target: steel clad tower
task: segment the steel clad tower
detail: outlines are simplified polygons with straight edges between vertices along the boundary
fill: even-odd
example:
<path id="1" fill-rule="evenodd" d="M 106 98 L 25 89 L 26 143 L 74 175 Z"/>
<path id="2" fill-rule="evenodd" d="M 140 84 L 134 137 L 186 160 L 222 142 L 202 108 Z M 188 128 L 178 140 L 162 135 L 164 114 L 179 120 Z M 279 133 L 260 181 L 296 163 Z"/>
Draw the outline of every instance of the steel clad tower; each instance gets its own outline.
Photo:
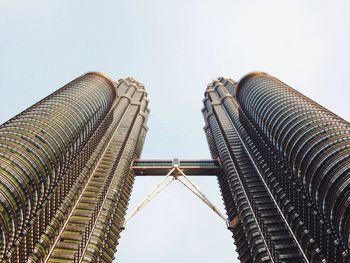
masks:
<path id="1" fill-rule="evenodd" d="M 205 93 L 203 115 L 206 123 L 204 129 L 213 159 L 155 159 L 139 160 L 148 128 L 146 124 L 149 113 L 147 94 L 142 84 L 130 78 L 114 81 L 102 73 L 90 72 L 74 80 L 0 126 L 0 262 L 22 263 L 99 262 L 112 263 L 120 234 L 128 220 L 132 217 L 171 182 L 180 182 L 200 199 L 225 222 L 233 235 L 240 261 L 246 263 L 262 262 L 281 263 L 350 263 L 350 124 L 272 76 L 261 72 L 250 73 L 237 82 L 222 77 L 209 84 Z M 128 217 L 124 217 L 135 176 L 164 176 L 162 180 Z M 188 176 L 217 176 L 227 212 L 228 218 L 197 188 Z"/>
<path id="2" fill-rule="evenodd" d="M 220 78 L 209 85 L 205 93 L 203 113 L 206 124 L 204 128 L 212 157 L 220 159 L 222 170 L 218 177 L 220 186 L 230 223 L 229 227 L 233 234 L 239 255 L 239 259 L 243 262 L 349 262 L 348 252 L 350 241 L 350 124 L 275 78 L 262 72 L 254 72 L 245 76 L 237 83 L 229 79 Z"/>
<path id="3" fill-rule="evenodd" d="M 147 128 L 148 105 L 147 94 L 141 84 L 131 78 L 115 81 L 100 73 L 92 72 L 79 77 L 0 126 L 0 261 L 11 262 L 112 262 L 120 231 L 123 226 L 124 216 L 134 178 L 130 169 L 132 160 L 140 157 Z"/>

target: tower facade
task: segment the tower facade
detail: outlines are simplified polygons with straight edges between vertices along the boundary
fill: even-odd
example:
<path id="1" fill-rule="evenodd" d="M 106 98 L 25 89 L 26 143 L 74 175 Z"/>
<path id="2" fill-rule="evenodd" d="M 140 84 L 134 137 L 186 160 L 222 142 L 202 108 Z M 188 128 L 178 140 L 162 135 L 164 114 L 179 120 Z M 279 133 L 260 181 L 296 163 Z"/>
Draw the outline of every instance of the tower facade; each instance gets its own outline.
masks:
<path id="1" fill-rule="evenodd" d="M 294 262 L 320 262 L 324 263 L 349 262 L 350 210 L 350 124 L 272 76 L 261 72 L 250 73 L 237 82 L 222 77 L 209 84 L 205 93 L 203 115 L 206 123 L 204 129 L 213 160 L 139 160 L 147 131 L 147 119 L 149 114 L 147 94 L 142 84 L 130 78 L 114 81 L 102 73 L 91 72 L 79 77 L 0 126 L 0 262 L 112 262 L 121 231 L 124 227 L 124 216 L 135 176 L 163 175 L 182 181 L 181 176 L 191 184 L 186 186 L 221 217 L 225 218 L 206 197 L 188 180 L 187 175 L 217 175 L 228 217 L 228 227 L 232 232 L 241 262 Z"/>
<path id="2" fill-rule="evenodd" d="M 260 72 L 254 72 L 243 77 L 238 83 L 230 79 L 220 78 L 209 85 L 205 93 L 203 113 L 206 124 L 204 128 L 212 157 L 220 160 L 222 170 L 218 177 L 220 186 L 230 223 L 229 227 L 233 234 L 240 261 L 246 262 L 349 262 L 348 254 L 350 225 L 350 124 L 334 114 L 270 75 Z"/>
<path id="3" fill-rule="evenodd" d="M 147 94 L 142 84 L 130 78 L 114 81 L 102 73 L 90 72 L 74 80 L 0 126 L 0 262 L 112 262 L 120 231 L 123 227 L 123 220 L 133 181 L 133 175 L 130 169 L 132 160 L 140 157 L 147 129 L 146 123 L 149 112 Z"/>

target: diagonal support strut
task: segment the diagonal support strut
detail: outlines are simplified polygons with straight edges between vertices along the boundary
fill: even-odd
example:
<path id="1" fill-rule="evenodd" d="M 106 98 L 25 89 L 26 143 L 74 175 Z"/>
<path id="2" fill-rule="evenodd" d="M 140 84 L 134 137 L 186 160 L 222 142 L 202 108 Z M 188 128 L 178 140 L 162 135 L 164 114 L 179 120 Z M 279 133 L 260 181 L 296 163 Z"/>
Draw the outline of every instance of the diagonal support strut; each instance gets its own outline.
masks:
<path id="1" fill-rule="evenodd" d="M 124 227 L 128 221 L 132 218 L 143 208 L 157 195 L 172 182 L 176 179 L 194 194 L 201 200 L 212 210 L 222 219 L 227 223 L 228 222 L 226 216 L 222 213 L 220 211 L 199 189 L 177 165 L 173 165 L 173 167 L 164 177 L 152 190 L 140 203 L 130 214 L 125 220 Z M 181 179 L 182 176 L 185 180 Z M 167 181 L 170 177 L 172 178 Z M 177 173 L 173 173 L 176 171 Z"/>
<path id="2" fill-rule="evenodd" d="M 187 188 L 199 198 L 210 208 L 220 217 L 226 222 L 227 220 L 224 214 L 222 214 L 214 204 L 205 196 L 183 172 L 181 169 L 177 168 L 177 169 L 185 179 L 188 182 L 186 183 L 179 177 L 177 177 L 178 182 L 179 181 Z"/>
<path id="3" fill-rule="evenodd" d="M 171 175 L 175 170 L 176 169 L 175 167 L 171 169 L 165 176 L 152 190 L 146 197 L 146 198 L 141 201 L 140 203 L 131 213 L 125 220 L 125 224 L 138 212 L 145 206 L 158 194 L 167 186 L 174 180 L 174 176 L 169 182 L 165 183 L 166 181 Z"/>

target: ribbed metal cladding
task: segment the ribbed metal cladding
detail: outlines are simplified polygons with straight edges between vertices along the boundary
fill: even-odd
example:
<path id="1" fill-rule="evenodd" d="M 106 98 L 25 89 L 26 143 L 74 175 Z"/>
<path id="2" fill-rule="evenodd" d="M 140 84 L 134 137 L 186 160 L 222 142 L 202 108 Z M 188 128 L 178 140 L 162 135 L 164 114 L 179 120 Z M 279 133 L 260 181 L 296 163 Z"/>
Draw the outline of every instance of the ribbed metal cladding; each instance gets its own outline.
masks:
<path id="1" fill-rule="evenodd" d="M 149 113 L 147 95 L 142 84 L 130 78 L 118 81 L 114 81 L 102 73 L 90 72 L 76 79 L 0 126 L 0 261 L 17 262 L 82 262 L 89 254 L 103 262 L 111 262 L 121 227 L 134 176 L 129 173 L 131 161 L 140 156 L 147 129 L 146 122 Z M 110 252 L 103 258 L 103 249 L 108 246 Z M 69 232 L 69 226 L 78 231 Z M 90 242 L 94 242 L 93 248 L 88 248 Z M 68 231 L 68 237 L 61 236 Z M 98 230 L 98 237 L 93 236 Z"/>
<path id="2" fill-rule="evenodd" d="M 220 160 L 223 170 L 218 177 L 221 190 L 231 224 L 229 228 L 233 231 L 239 257 L 242 262 L 256 262 L 265 260 L 275 262 L 348 262 L 349 258 L 350 195 L 349 176 L 350 170 L 349 123 L 319 105 L 270 75 L 260 72 L 254 72 L 245 76 L 237 83 L 231 79 L 219 78 L 209 85 L 205 94 L 203 114 L 206 121 L 205 132 L 212 156 Z M 259 230 L 257 235 L 264 244 L 264 248 L 268 253 L 268 258 L 263 259 L 254 252 L 254 242 L 245 224 L 246 220 L 238 201 L 245 198 L 250 210 L 250 214 L 255 220 L 255 227 Z M 233 165 L 234 174 L 226 167 Z M 250 256 L 246 258 L 242 256 L 248 250 Z M 245 194 L 240 196 L 236 193 L 243 190 Z M 238 179 L 240 184 L 234 183 L 233 178 Z"/>
<path id="3" fill-rule="evenodd" d="M 298 178 L 313 200 L 330 221 L 334 230 L 340 234 L 344 243 L 349 244 L 350 224 L 350 182 L 349 178 L 350 172 L 350 124 L 275 78 L 264 73 L 254 73 L 246 76 L 241 80 L 238 86 L 237 98 L 245 114 L 258 129 L 288 163 L 291 167 L 294 175 Z"/>
<path id="4" fill-rule="evenodd" d="M 10 248 L 25 226 L 33 217 L 39 206 L 48 196 L 59 180 L 65 163 L 86 138 L 94 127 L 99 124 L 106 115 L 116 96 L 115 90 L 105 78 L 94 74 L 87 74 L 75 80 L 5 123 L 0 128 L 0 206 L 1 246 L 3 255 Z"/>
<path id="5" fill-rule="evenodd" d="M 269 184 L 261 173 L 252 153 L 257 151 L 239 119 L 239 105 L 234 101 L 235 87 L 235 81 L 220 78 L 209 85 L 205 94 L 203 114 L 206 120 L 205 130 L 211 152 L 213 157 L 219 157 L 223 169 L 222 173 L 218 175 L 219 183 L 227 211 L 230 223 L 229 227 L 233 233 L 239 257 L 242 262 L 308 262 L 298 241 L 279 207 L 275 197 L 269 188 Z"/>
<path id="6" fill-rule="evenodd" d="M 220 172 L 218 175 L 218 180 L 225 206 L 228 216 L 228 220 L 233 223 L 234 227 L 232 229 L 233 236 L 235 240 L 236 248 L 237 253 L 238 251 L 240 262 L 253 262 L 252 252 L 245 233 L 243 231 L 242 221 L 238 220 L 238 214 L 236 205 L 235 200 L 235 193 L 238 189 L 232 187 L 231 181 L 233 180 L 237 181 L 237 176 L 234 170 L 231 168 L 229 173 Z M 212 158 L 220 158 L 219 148 L 221 151 L 221 156 L 227 161 L 224 163 L 229 163 L 230 159 L 227 153 L 223 152 L 224 148 L 222 138 L 220 135 L 216 120 L 211 120 L 217 129 L 214 129 L 209 123 L 210 119 L 213 119 L 214 117 L 211 104 L 207 92 L 203 101 L 205 106 L 202 111 L 206 124 L 204 128 Z M 248 220 L 251 222 L 246 222 L 246 224 L 254 225 L 254 220 Z M 216 142 L 221 142 L 218 149 Z M 245 199 L 242 196 L 241 199 Z M 253 229 L 253 226 L 249 227 Z M 249 212 L 249 209 L 246 210 Z"/>

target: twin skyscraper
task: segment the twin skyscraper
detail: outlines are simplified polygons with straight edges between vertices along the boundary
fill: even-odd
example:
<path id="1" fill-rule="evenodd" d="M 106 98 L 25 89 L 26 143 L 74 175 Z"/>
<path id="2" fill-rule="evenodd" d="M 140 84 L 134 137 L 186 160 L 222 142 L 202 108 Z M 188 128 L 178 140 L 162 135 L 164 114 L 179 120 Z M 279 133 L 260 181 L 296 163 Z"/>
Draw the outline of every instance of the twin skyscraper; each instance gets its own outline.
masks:
<path id="1" fill-rule="evenodd" d="M 147 120 L 149 112 L 147 94 L 143 85 L 131 78 L 115 81 L 102 73 L 90 72 L 79 77 L 11 119 L 0 126 L 0 262 L 112 262 L 120 234 L 123 229 L 125 214 L 135 175 L 132 165 L 134 161 L 140 158 L 147 130 Z M 224 78 L 219 78 L 208 85 L 203 100 L 204 130 L 212 157 L 219 166 L 217 176 L 227 213 L 228 227 L 233 234 L 240 262 L 320 262 L 324 263 L 349 262 L 350 226 L 350 127 L 349 123 L 270 75 L 260 72 L 246 74 L 239 82 Z"/>

